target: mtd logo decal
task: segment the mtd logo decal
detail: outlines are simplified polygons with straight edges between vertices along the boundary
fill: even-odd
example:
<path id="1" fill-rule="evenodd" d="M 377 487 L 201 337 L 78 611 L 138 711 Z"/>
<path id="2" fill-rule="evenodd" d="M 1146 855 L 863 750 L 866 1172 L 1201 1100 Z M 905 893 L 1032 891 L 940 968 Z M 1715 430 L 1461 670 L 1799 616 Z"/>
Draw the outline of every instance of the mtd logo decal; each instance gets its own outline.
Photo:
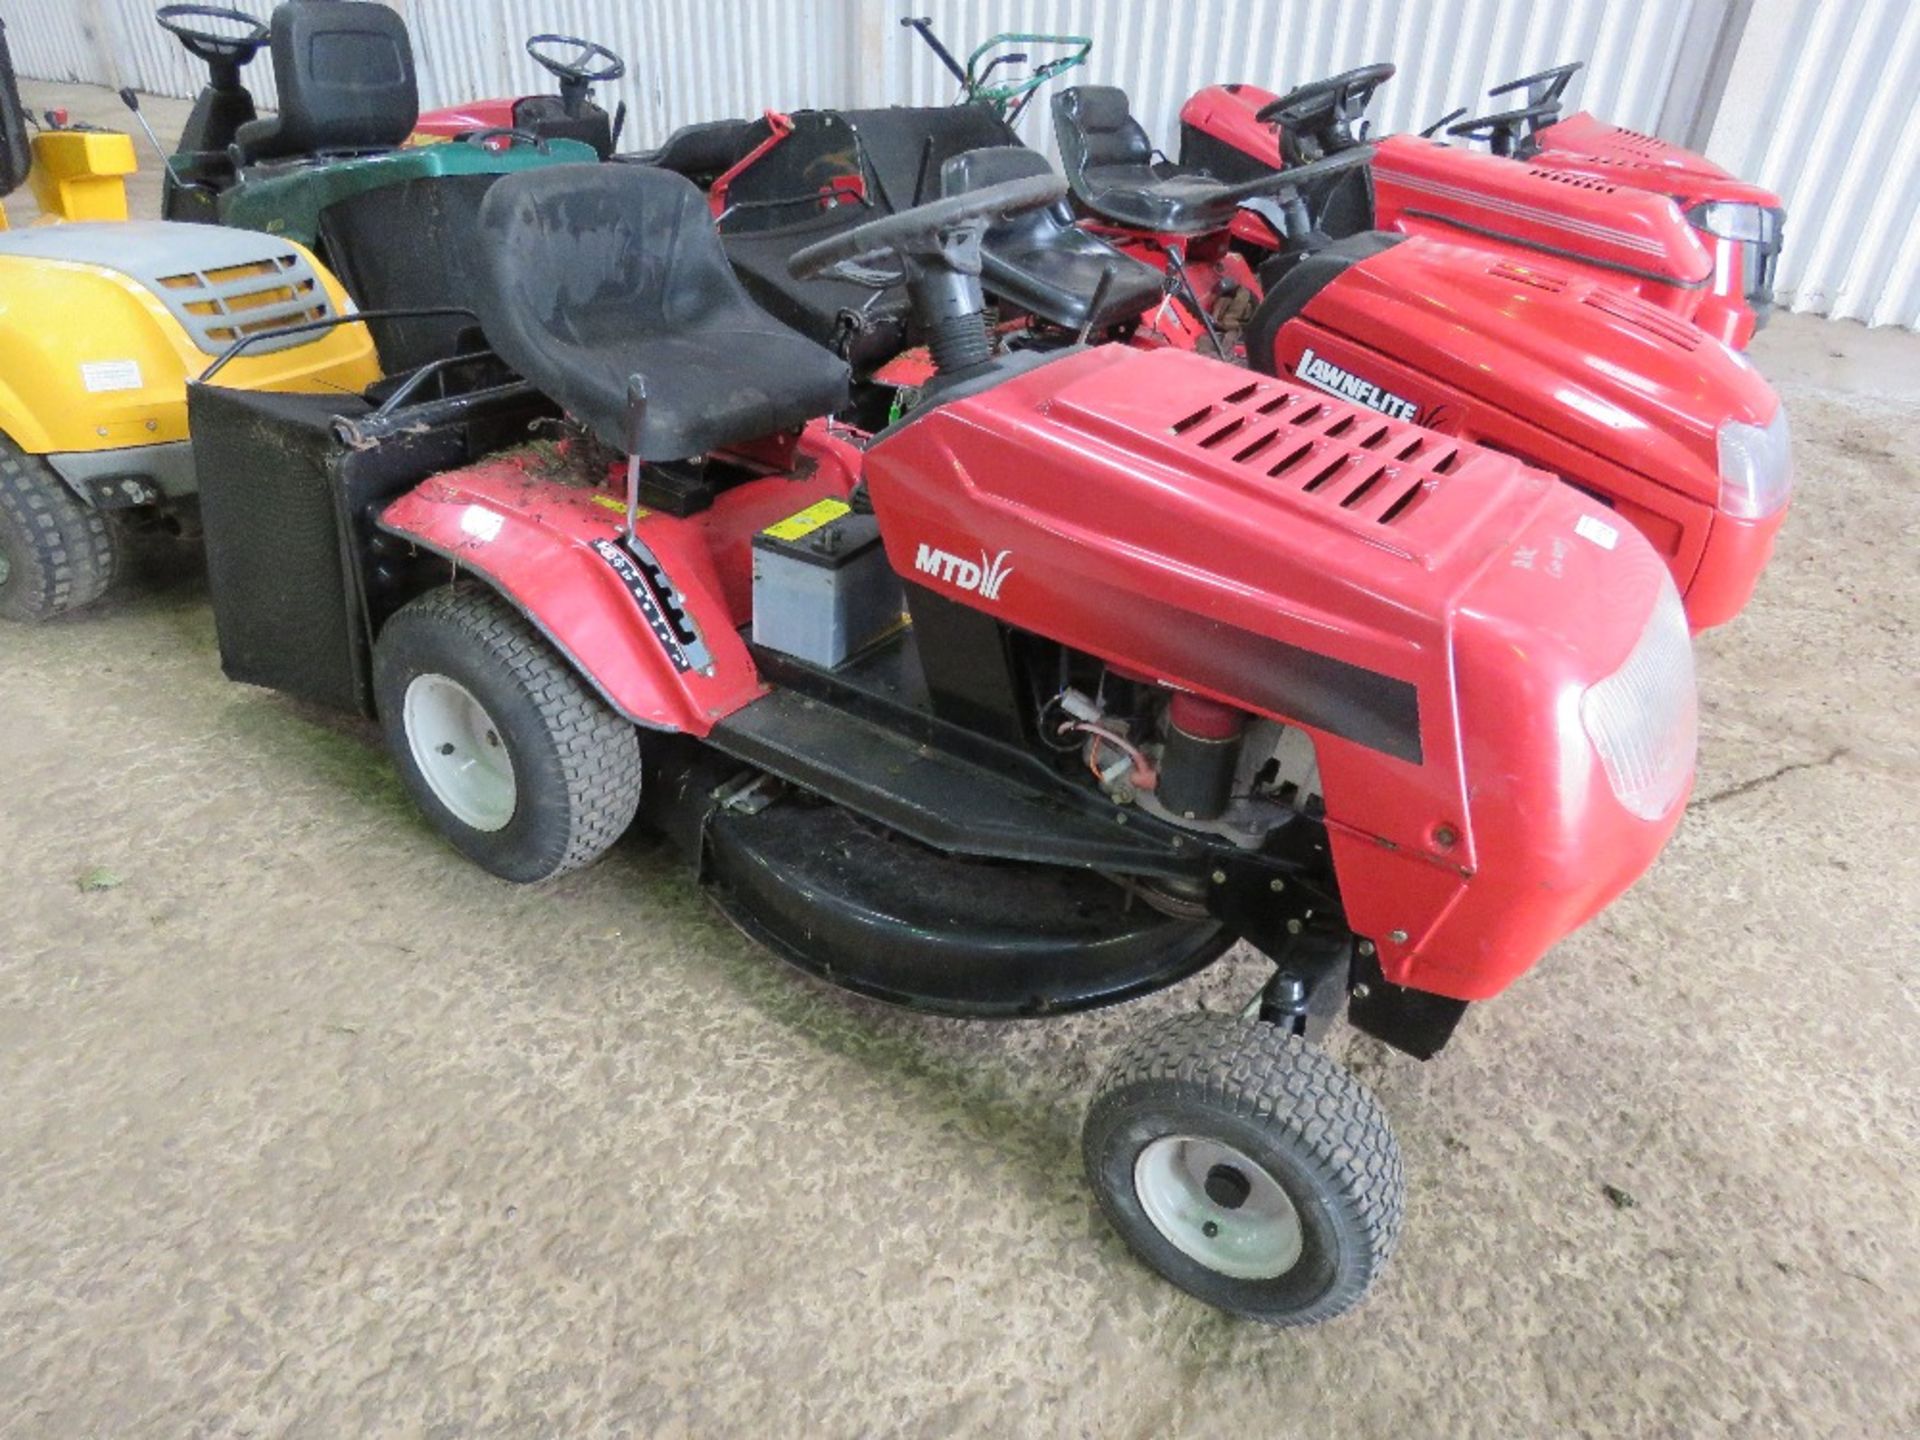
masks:
<path id="1" fill-rule="evenodd" d="M 1296 378 L 1339 397 L 1350 400 L 1399 420 L 1414 421 L 1419 408 L 1411 401 L 1383 390 L 1378 385 L 1317 356 L 1309 346 L 1304 348 L 1295 370 Z"/>
<path id="2" fill-rule="evenodd" d="M 922 543 L 918 548 L 915 564 L 916 570 L 935 577 L 960 589 L 978 594 L 984 600 L 997 600 L 1000 590 L 1014 568 L 1007 563 L 1010 551 L 1004 549 L 990 560 L 983 549 L 978 563 Z"/>

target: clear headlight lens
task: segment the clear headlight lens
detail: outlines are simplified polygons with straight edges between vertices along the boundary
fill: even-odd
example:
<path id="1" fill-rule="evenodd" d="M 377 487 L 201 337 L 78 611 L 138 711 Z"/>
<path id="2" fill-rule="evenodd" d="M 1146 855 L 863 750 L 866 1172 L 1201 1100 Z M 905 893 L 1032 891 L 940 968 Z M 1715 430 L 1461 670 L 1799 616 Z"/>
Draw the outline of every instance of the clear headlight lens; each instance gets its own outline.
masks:
<path id="1" fill-rule="evenodd" d="M 1784 403 L 1764 429 L 1732 420 L 1722 424 L 1717 435 L 1718 466 L 1720 478 L 1720 509 L 1729 514 L 1744 519 L 1761 519 L 1778 512 L 1788 501 L 1792 480 L 1789 425 Z"/>
<path id="2" fill-rule="evenodd" d="M 1770 242 L 1778 232 L 1777 212 L 1752 204 L 1733 202 L 1707 202 L 1694 206 L 1688 213 L 1688 217 L 1695 226 L 1723 239 L 1754 243 Z"/>
<path id="3" fill-rule="evenodd" d="M 1686 790 L 1694 770 L 1697 746 L 1697 702 L 1691 641 L 1684 607 L 1671 579 L 1663 579 L 1661 591 L 1640 639 L 1620 669 L 1587 689 L 1580 703 L 1582 723 L 1622 807 L 1648 822 L 1664 816 Z"/>

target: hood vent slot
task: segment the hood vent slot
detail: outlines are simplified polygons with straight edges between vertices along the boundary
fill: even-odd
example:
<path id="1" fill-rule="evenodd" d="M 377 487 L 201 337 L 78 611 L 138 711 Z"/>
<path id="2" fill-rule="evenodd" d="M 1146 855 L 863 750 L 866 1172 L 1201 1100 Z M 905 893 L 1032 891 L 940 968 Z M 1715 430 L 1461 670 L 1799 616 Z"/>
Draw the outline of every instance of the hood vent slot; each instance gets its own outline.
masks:
<path id="1" fill-rule="evenodd" d="M 1585 304 L 1637 327 L 1668 344 L 1689 352 L 1698 349 L 1704 337 L 1701 331 L 1655 307 L 1606 287 L 1594 287 L 1584 298 Z"/>
<path id="2" fill-rule="evenodd" d="M 1230 466 L 1269 484 L 1289 487 L 1360 526 L 1402 526 L 1462 463 L 1460 445 L 1441 435 L 1350 406 L 1338 406 L 1267 379 L 1235 388 L 1179 416 L 1169 427 L 1189 452 L 1209 465 Z"/>

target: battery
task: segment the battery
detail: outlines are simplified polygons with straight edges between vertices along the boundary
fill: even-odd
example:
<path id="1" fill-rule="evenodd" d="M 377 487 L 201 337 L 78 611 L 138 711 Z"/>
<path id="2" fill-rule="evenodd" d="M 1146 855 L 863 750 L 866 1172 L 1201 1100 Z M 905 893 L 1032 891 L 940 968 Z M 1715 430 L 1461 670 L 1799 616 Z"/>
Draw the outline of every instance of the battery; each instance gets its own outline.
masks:
<path id="1" fill-rule="evenodd" d="M 761 531 L 753 540 L 753 639 L 756 644 L 786 654 L 818 667 L 832 669 L 903 624 L 904 594 L 901 582 L 888 563 L 875 516 L 853 512 L 843 501 L 826 499 Z"/>

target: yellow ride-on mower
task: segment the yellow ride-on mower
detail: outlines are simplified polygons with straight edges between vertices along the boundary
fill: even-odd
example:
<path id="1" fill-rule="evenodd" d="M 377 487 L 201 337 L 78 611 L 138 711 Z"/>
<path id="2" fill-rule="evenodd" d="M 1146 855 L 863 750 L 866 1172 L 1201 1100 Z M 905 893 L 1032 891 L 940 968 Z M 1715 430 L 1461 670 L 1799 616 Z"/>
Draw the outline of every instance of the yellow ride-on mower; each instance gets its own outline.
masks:
<path id="1" fill-rule="evenodd" d="M 0 211 L 0 597 L 0 618 L 43 620 L 98 600 L 113 584 L 125 530 L 155 527 L 190 533 L 197 529 L 196 478 L 187 432 L 186 386 L 237 341 L 266 330 L 329 319 L 351 308 L 343 289 L 302 246 L 264 234 L 169 222 L 126 222 L 123 177 L 132 167 L 126 136 L 48 128 L 31 136 L 0 26 L 0 197 L 32 180 L 46 222 L 9 230 Z M 380 376 L 373 344 L 363 325 L 348 324 L 256 341 L 223 369 L 235 384 L 258 391 L 359 393 Z"/>

